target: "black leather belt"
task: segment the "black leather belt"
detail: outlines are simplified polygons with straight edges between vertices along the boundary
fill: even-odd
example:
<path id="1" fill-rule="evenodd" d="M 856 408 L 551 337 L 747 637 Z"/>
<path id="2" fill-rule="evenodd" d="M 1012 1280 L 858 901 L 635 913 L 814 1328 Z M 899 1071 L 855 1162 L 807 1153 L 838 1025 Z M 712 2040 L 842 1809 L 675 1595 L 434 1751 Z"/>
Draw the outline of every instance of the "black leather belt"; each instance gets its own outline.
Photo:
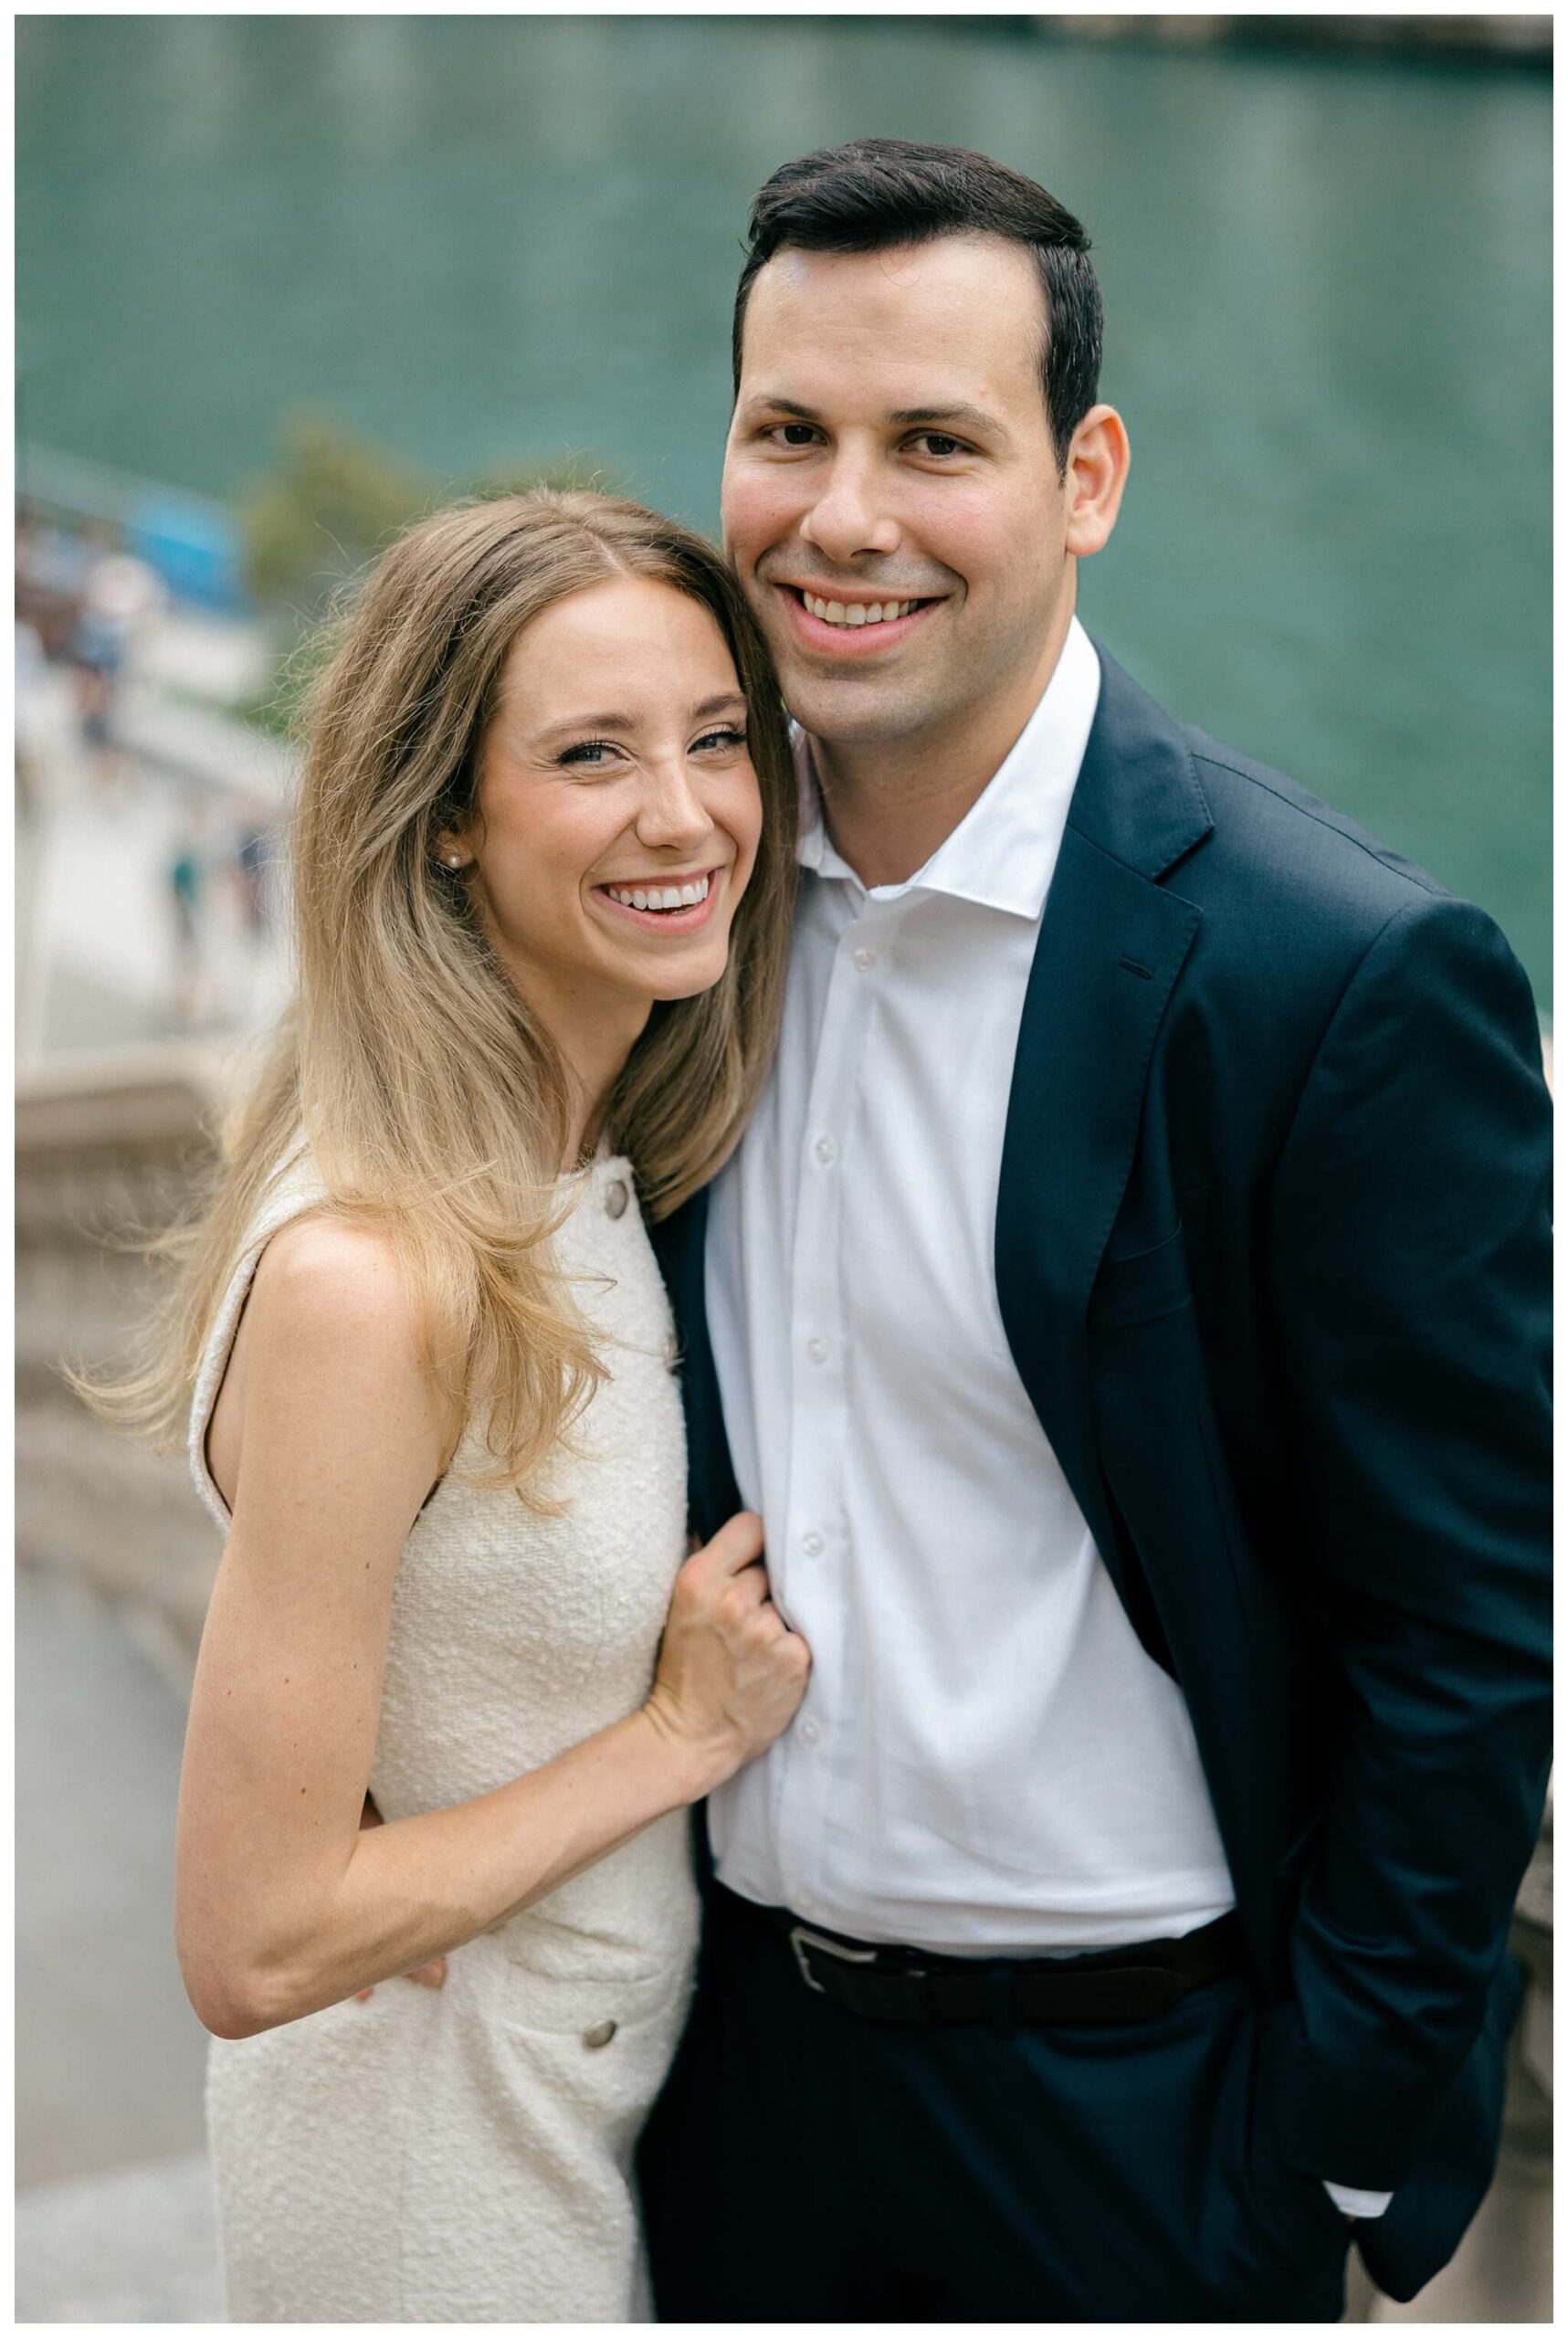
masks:
<path id="1" fill-rule="evenodd" d="M 802 1980 L 811 1989 L 867 2020 L 916 2024 L 987 2023 L 1002 2028 L 1058 2023 L 1107 2025 L 1148 2019 L 1170 2008 L 1191 1991 L 1243 1969 L 1241 1932 L 1234 1911 L 1188 1934 L 1065 1958 L 994 1959 L 953 1957 L 904 1947 L 870 1946 L 798 1922 L 786 1911 L 769 1911 L 775 1927 L 784 1931 Z"/>

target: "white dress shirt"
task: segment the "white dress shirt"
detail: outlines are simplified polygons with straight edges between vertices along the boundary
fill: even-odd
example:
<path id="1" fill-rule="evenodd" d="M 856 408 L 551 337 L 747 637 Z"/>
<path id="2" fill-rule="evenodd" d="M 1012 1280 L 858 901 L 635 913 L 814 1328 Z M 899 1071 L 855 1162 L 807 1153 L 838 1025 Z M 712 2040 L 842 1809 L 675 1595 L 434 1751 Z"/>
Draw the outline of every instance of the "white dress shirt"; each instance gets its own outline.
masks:
<path id="1" fill-rule="evenodd" d="M 726 1427 L 742 1500 L 763 1516 L 773 1596 L 814 1651 L 808 1692 L 790 1729 L 709 1801 L 717 1875 L 732 1890 L 858 1938 L 963 1954 L 1065 1954 L 1185 1933 L 1231 1908 L 1235 1895 L 1184 1699 L 1141 1646 L 1017 1374 L 999 1314 L 994 1256 L 1000 1161 L 1021 1014 L 1041 921 L 1100 685 L 1096 652 L 1075 619 L 1048 687 L 1013 750 L 963 822 L 907 883 L 867 889 L 829 843 L 803 737 L 802 889 L 778 1058 L 742 1144 L 712 1192 L 705 1291 Z M 1386 2197 L 1328 2187 L 1344 2209 L 1375 2214 Z"/>
<path id="2" fill-rule="evenodd" d="M 799 911 L 778 1060 L 740 1153 L 714 1187 L 706 1294 L 726 1425 L 742 1499 L 764 1516 L 773 1596 L 814 1651 L 809 1690 L 791 1728 L 709 1805 L 719 1878 L 745 1897 L 789 1907 L 854 1937 L 960 1953 L 1089 1949 L 1184 1933 L 1231 1907 L 1235 1898 L 1183 1697 L 1139 1642 L 1020 1380 L 1001 1324 L 994 1261 L 998 1167 L 1025 991 L 1073 788 L 1099 698 L 1099 660 L 1076 621 L 1047 691 L 1010 754 L 963 822 L 908 883 L 866 890 L 829 843 L 811 785 Z"/>

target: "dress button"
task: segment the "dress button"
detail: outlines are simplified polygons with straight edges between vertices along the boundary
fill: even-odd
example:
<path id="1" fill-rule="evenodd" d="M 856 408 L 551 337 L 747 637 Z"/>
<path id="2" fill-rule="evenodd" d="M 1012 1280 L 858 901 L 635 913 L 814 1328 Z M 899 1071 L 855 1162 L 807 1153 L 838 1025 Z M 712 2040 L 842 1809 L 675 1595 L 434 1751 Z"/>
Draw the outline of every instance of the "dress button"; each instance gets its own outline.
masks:
<path id="1" fill-rule="evenodd" d="M 609 2044 L 616 2033 L 618 2026 L 615 2019 L 605 2019 L 589 2027 L 583 2035 L 583 2044 L 590 2048 L 600 2048 Z"/>
<path id="2" fill-rule="evenodd" d="M 814 1335 L 807 1343 L 807 1353 L 812 1361 L 820 1364 L 826 1361 L 829 1353 L 827 1341 L 819 1335 Z"/>
<path id="3" fill-rule="evenodd" d="M 876 954 L 872 950 L 859 947 L 854 953 L 854 964 L 858 971 L 864 972 L 868 971 L 876 964 Z"/>
<path id="4" fill-rule="evenodd" d="M 803 1549 L 809 1555 L 816 1556 L 821 1554 L 826 1546 L 825 1537 L 819 1531 L 811 1530 L 803 1536 Z"/>
<path id="5" fill-rule="evenodd" d="M 630 1198 L 629 1189 L 625 1180 L 617 1178 L 611 1183 L 606 1191 L 605 1206 L 607 1213 L 612 1219 L 618 1219 L 626 1213 Z"/>
<path id="6" fill-rule="evenodd" d="M 831 1138 L 824 1136 L 817 1140 L 814 1148 L 816 1159 L 825 1164 L 831 1164 L 837 1156 L 837 1146 Z"/>
<path id="7" fill-rule="evenodd" d="M 809 1744 L 816 1744 L 820 1733 L 818 1724 L 813 1720 L 808 1719 L 802 1723 L 801 1733 L 804 1741 Z"/>

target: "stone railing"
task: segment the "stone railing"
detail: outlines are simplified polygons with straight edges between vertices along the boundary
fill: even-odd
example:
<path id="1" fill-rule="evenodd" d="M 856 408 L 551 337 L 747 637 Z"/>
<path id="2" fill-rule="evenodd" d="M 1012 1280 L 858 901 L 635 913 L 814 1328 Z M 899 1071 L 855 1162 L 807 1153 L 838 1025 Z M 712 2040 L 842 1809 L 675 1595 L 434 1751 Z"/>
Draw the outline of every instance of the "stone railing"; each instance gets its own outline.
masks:
<path id="1" fill-rule="evenodd" d="M 159 1456 L 105 1425 L 88 1409 L 63 1376 L 66 1363 L 92 1373 L 114 1367 L 156 1298 L 156 1272 L 135 1240 L 171 1223 L 214 1153 L 209 1131 L 223 1095 L 224 1058 L 199 1047 L 175 1046 L 56 1059 L 22 1075 L 16 1106 L 16 1490 L 18 1562 L 71 1574 L 129 1607 L 165 1647 L 173 1669 L 188 1668 L 197 1642 L 218 1552 L 218 1537 L 192 1490 L 183 1455 Z"/>

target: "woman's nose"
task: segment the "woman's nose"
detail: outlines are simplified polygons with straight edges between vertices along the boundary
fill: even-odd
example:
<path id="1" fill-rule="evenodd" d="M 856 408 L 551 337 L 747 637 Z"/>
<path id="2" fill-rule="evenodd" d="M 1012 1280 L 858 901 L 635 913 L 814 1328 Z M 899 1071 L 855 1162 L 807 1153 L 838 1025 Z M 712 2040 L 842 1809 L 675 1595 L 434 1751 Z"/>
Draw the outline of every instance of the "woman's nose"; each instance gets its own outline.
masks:
<path id="1" fill-rule="evenodd" d="M 706 838 L 712 823 L 684 762 L 678 762 L 657 773 L 650 773 L 637 821 L 638 838 L 646 845 L 681 846 Z"/>

